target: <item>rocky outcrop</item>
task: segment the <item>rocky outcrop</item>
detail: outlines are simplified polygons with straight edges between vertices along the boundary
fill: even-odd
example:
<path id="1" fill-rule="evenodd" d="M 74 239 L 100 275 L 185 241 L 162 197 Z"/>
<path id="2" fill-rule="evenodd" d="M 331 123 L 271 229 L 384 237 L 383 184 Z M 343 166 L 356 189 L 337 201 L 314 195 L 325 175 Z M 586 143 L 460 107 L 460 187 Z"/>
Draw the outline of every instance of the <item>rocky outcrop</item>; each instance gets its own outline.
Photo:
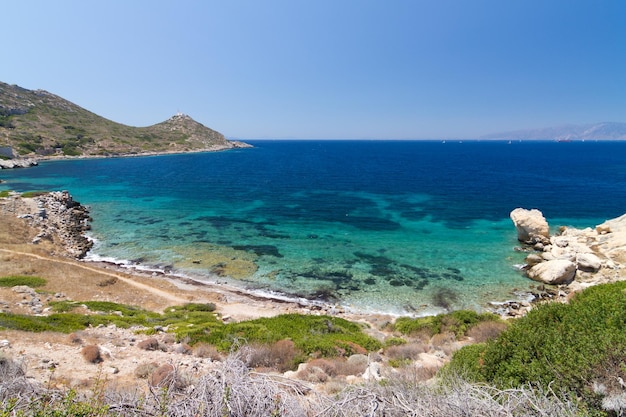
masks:
<path id="1" fill-rule="evenodd" d="M 537 242 L 541 242 L 545 239 L 549 237 L 549 225 L 542 213 L 536 209 L 529 210 L 521 208 L 516 208 L 510 213 L 510 217 L 516 228 L 518 235 L 518 240 L 526 243 L 533 244 Z"/>
<path id="2" fill-rule="evenodd" d="M 90 230 L 90 218 L 88 209 L 75 200 L 66 190 L 61 192 L 53 192 L 37 197 L 39 212 L 39 221 L 42 226 L 42 230 L 40 238 L 44 238 L 50 234 L 57 236 L 69 254 L 79 259 L 83 258 L 93 245 L 93 242 L 85 236 L 85 232 Z"/>
<path id="3" fill-rule="evenodd" d="M 93 245 L 92 241 L 85 236 L 85 232 L 90 229 L 90 218 L 88 209 L 73 199 L 67 191 L 46 193 L 32 198 L 27 198 L 16 195 L 10 196 L 11 201 L 3 206 L 3 210 L 13 211 L 16 216 L 25 220 L 33 227 L 40 231 L 31 242 L 37 244 L 44 240 L 48 240 L 57 243 L 65 250 L 65 254 L 78 259 L 82 259 Z"/>
<path id="4" fill-rule="evenodd" d="M 23 158 L 25 159 L 19 158 L 21 159 L 16 159 L 0 160 L 0 169 L 24 168 L 30 167 L 38 165 L 37 159 L 27 158 Z"/>
<path id="5" fill-rule="evenodd" d="M 525 250 L 532 251 L 526 258 L 525 270 L 528 277 L 546 284 L 558 285 L 567 284 L 570 290 L 576 290 L 595 284 L 612 282 L 626 278 L 626 215 L 603 223 L 595 228 L 580 229 L 565 227 L 561 227 L 557 235 L 547 237 L 540 232 L 550 228 L 539 210 L 530 210 L 516 209 L 510 214 L 518 232 L 518 238 L 526 243 L 530 244 Z M 542 236 L 542 241 L 538 244 L 532 235 Z M 525 239 L 527 235 L 532 238 Z"/>

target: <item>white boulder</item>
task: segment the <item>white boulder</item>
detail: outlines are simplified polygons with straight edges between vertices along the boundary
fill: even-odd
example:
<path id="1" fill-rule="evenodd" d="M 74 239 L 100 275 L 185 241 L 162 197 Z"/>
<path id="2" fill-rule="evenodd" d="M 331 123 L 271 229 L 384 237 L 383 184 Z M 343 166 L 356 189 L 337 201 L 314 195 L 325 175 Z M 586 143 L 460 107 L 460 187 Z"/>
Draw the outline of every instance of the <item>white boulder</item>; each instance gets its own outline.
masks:
<path id="1" fill-rule="evenodd" d="M 528 267 L 531 267 L 540 263 L 544 261 L 544 259 L 539 255 L 532 253 L 525 258 L 525 262 Z"/>
<path id="2" fill-rule="evenodd" d="M 510 217 L 516 228 L 518 235 L 518 240 L 522 242 L 531 242 L 540 241 L 549 237 L 549 226 L 541 211 L 534 209 L 529 210 L 521 208 L 516 208 L 510 213 Z"/>
<path id="3" fill-rule="evenodd" d="M 577 267 L 575 263 L 568 260 L 558 259 L 540 263 L 531 267 L 527 272 L 527 276 L 533 280 L 552 285 L 564 284 L 573 281 L 575 276 Z"/>
<path id="4" fill-rule="evenodd" d="M 380 381 L 383 379 L 381 375 L 381 364 L 376 362 L 371 362 L 366 369 L 362 377 L 365 380 L 371 380 Z"/>
<path id="5" fill-rule="evenodd" d="M 579 270 L 587 272 L 598 272 L 601 268 L 602 264 L 599 257 L 591 253 L 579 253 L 576 258 L 577 266 Z"/>

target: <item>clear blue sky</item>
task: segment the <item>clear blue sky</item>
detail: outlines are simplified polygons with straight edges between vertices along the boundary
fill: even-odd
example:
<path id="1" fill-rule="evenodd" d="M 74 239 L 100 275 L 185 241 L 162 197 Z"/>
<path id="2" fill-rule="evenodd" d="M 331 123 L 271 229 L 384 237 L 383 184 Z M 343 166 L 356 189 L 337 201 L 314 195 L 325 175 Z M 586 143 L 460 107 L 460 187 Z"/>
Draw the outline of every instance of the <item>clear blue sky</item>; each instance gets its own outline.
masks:
<path id="1" fill-rule="evenodd" d="M 165 120 L 179 111 L 233 138 L 470 138 L 493 132 L 603 121 L 626 122 L 626 0 L 171 0 L 41 1 L 22 0 L 2 2 L 0 81 L 32 89 L 45 89 L 109 119 L 133 126 L 146 126 Z"/>

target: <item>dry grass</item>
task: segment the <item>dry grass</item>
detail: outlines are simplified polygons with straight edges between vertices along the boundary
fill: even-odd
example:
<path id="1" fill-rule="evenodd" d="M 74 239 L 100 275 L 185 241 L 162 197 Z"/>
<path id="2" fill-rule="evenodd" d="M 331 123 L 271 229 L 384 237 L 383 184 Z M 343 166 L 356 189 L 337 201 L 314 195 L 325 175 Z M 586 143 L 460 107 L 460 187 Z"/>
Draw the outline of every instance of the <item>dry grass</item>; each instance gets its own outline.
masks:
<path id="1" fill-rule="evenodd" d="M 441 369 L 440 366 L 432 365 L 426 365 L 414 362 L 412 363 L 395 369 L 394 374 L 387 377 L 390 379 L 398 379 L 407 383 L 418 384 L 432 380 L 437 374 L 437 372 Z"/>
<path id="2" fill-rule="evenodd" d="M 385 353 L 387 357 L 391 359 L 402 360 L 417 360 L 420 354 L 428 351 L 428 347 L 421 343 L 406 343 L 408 344 L 401 345 L 391 346 L 385 349 Z"/>
<path id="3" fill-rule="evenodd" d="M 81 349 L 81 354 L 87 362 L 95 364 L 100 363 L 103 361 L 99 347 L 95 345 L 87 345 Z"/>
<path id="4" fill-rule="evenodd" d="M 219 417 L 226 415 L 233 417 L 279 415 L 284 417 L 317 416 L 344 417 L 379 416 L 391 417 L 418 416 L 443 417 L 480 416 L 496 417 L 529 416 L 575 417 L 578 411 L 574 402 L 548 391 L 542 392 L 525 387 L 503 390 L 488 386 L 467 384 L 462 378 L 454 378 L 437 385 L 416 384 L 414 376 L 390 379 L 384 384 L 375 383 L 345 387 L 340 383 L 335 383 L 328 395 L 318 392 L 301 383 L 250 371 L 238 354 L 233 354 L 210 372 L 193 381 L 193 385 L 179 375 L 172 365 L 161 366 L 159 388 L 152 389 L 146 394 L 132 388 L 116 391 L 106 390 L 94 383 L 92 397 L 79 398 L 94 407 L 106 406 L 101 413 L 88 415 L 113 416 L 143 416 L 165 415 L 174 417 L 193 416 Z M 21 367 L 10 361 L 0 361 L 0 412 L 10 405 L 15 412 L 33 410 L 36 404 L 46 405 L 48 411 L 55 407 L 64 410 L 67 406 L 67 396 L 57 391 L 50 391 L 28 382 Z"/>
<path id="5" fill-rule="evenodd" d="M 274 370 L 280 372 L 284 372 L 293 369 L 296 365 L 294 361 L 296 357 L 299 353 L 295 347 L 295 343 L 290 340 L 281 340 L 271 345 L 250 345 L 244 346 L 241 350 L 242 354 L 245 358 L 246 365 L 253 368 L 262 368 L 268 370 Z"/>
<path id="6" fill-rule="evenodd" d="M 144 340 L 143 340 L 138 343 L 137 346 L 141 349 L 149 351 L 154 351 L 159 350 L 160 346 L 159 341 L 155 338 L 149 338 Z"/>
<path id="7" fill-rule="evenodd" d="M 199 343 L 193 346 L 193 354 L 200 358 L 206 358 L 210 359 L 214 361 L 218 361 L 222 359 L 222 354 L 218 351 L 216 347 L 209 344 L 203 343 Z"/>
<path id="8" fill-rule="evenodd" d="M 135 377 L 141 379 L 148 379 L 158 367 L 158 364 L 157 364 L 153 362 L 143 362 L 138 365 L 134 372 Z"/>
<path id="9" fill-rule="evenodd" d="M 28 403 L 28 397 L 35 395 L 42 395 L 44 391 L 39 385 L 30 381 L 27 377 L 23 363 L 15 361 L 6 357 L 0 356 L 0 400 L 3 404 L 13 399 L 24 399 L 26 406 Z M 3 415 L 0 411 L 0 415 Z"/>
<path id="10" fill-rule="evenodd" d="M 435 348 L 441 348 L 445 346 L 448 346 L 456 340 L 454 333 L 448 332 L 444 332 L 433 335 L 430 340 L 431 345 Z"/>
<path id="11" fill-rule="evenodd" d="M 502 322 L 488 321 L 478 323 L 478 324 L 469 330 L 468 335 L 470 337 L 477 343 L 481 343 L 490 340 L 494 339 L 500 335 L 508 326 L 506 323 Z"/>
<path id="12" fill-rule="evenodd" d="M 158 367 L 153 371 L 150 377 L 149 382 L 151 386 L 157 387 L 162 386 L 169 385 L 174 382 L 175 376 L 175 369 L 173 365 L 169 364 L 165 364 Z"/>

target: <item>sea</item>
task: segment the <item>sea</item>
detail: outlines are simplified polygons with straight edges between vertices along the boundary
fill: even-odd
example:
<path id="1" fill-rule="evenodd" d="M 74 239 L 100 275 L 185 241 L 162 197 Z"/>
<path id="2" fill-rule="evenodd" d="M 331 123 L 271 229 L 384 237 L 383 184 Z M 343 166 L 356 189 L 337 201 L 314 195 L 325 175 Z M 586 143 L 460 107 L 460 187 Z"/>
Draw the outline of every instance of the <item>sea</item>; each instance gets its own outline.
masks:
<path id="1" fill-rule="evenodd" d="M 521 298 L 535 285 L 519 271 L 525 257 L 508 214 L 517 207 L 540 209 L 556 234 L 559 226 L 590 227 L 626 213 L 626 142 L 485 141 L 305 140 L 251 140 L 252 148 L 213 152 L 138 157 L 45 161 L 30 169 L 0 170 L 0 191 L 68 190 L 76 200 L 89 207 L 93 219 L 90 234 L 96 244 L 85 260 L 114 262 L 124 267 L 160 271 L 205 282 L 233 285 L 252 292 L 313 303 L 323 303 L 356 312 L 422 315 L 465 308 L 483 311 L 495 304 Z"/>

